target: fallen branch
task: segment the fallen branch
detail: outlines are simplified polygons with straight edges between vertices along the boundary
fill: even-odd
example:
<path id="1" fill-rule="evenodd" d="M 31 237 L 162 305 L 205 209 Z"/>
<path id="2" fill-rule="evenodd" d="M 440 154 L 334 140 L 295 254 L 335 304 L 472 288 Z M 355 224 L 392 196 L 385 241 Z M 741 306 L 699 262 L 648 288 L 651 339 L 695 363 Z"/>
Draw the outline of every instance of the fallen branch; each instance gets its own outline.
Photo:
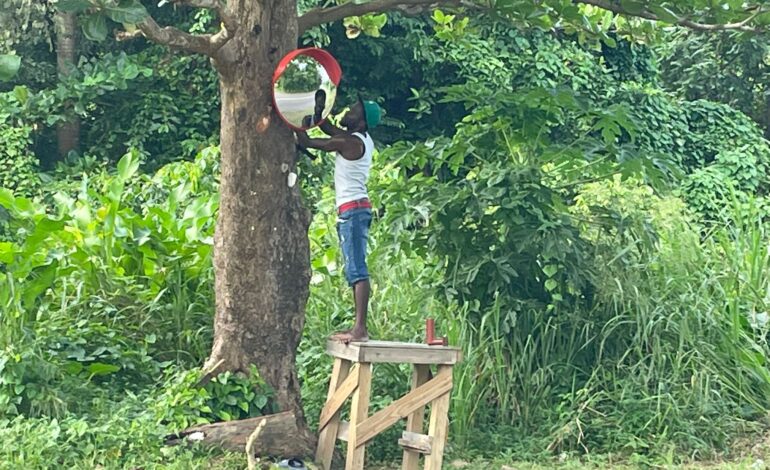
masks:
<path id="1" fill-rule="evenodd" d="M 284 412 L 276 414 L 241 420 L 222 422 L 192 427 L 173 435 L 167 436 L 165 443 L 169 445 L 177 445 L 186 442 L 197 442 L 203 445 L 235 451 L 243 451 L 248 443 L 250 455 L 278 457 L 293 457 L 302 458 L 311 457 L 314 452 L 314 445 L 306 439 L 300 433 L 296 416 L 291 412 Z"/>

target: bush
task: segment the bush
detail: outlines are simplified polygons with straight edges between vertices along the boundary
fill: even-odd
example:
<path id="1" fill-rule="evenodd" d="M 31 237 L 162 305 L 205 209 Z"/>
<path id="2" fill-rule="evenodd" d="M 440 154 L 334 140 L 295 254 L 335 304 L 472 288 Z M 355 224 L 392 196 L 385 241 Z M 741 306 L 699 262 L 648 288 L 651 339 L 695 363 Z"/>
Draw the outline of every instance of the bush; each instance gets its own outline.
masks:
<path id="1" fill-rule="evenodd" d="M 37 193 L 40 187 L 39 162 L 32 152 L 30 147 L 32 143 L 31 134 L 32 129 L 26 126 L 20 127 L 12 127 L 0 124 L 0 187 L 16 191 L 19 195 L 31 196 Z"/>

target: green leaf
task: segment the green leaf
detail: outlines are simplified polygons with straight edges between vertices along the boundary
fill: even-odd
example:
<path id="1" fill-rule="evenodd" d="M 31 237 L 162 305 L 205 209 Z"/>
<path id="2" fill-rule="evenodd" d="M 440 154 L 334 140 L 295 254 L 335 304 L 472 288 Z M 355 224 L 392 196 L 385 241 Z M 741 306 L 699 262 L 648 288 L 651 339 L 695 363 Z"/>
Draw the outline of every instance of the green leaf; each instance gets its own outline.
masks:
<path id="1" fill-rule="evenodd" d="M 35 272 L 35 276 L 26 286 L 23 294 L 22 295 L 22 303 L 26 309 L 31 310 L 37 300 L 47 289 L 53 285 L 57 272 L 58 262 L 54 261 L 53 263 Z"/>
<path id="2" fill-rule="evenodd" d="M 16 252 L 14 244 L 10 242 L 0 242 L 0 263 L 4 263 L 9 264 L 13 262 L 14 258 Z"/>
<path id="3" fill-rule="evenodd" d="M 74 361 L 69 362 L 63 366 L 64 371 L 71 375 L 76 375 L 80 373 L 83 369 L 84 368 L 82 364 L 78 362 Z"/>
<path id="4" fill-rule="evenodd" d="M 554 276 L 558 270 L 558 268 L 554 265 L 549 265 L 551 264 L 547 265 L 543 268 L 543 271 L 549 278 Z"/>
<path id="5" fill-rule="evenodd" d="M 21 60 L 20 56 L 4 54 L 0 54 L 0 81 L 8 81 L 14 77 L 20 68 Z"/>
<path id="6" fill-rule="evenodd" d="M 15 197 L 13 193 L 10 189 L 6 188 L 0 188 L 0 206 L 1 206 L 9 210 L 15 206 Z"/>
<path id="7" fill-rule="evenodd" d="M 545 286 L 546 290 L 550 292 L 554 290 L 558 287 L 558 282 L 552 279 L 548 279 L 547 281 L 546 279 Z"/>
<path id="8" fill-rule="evenodd" d="M 65 12 L 81 12 L 87 9 L 95 6 L 91 1 L 87 0 L 59 0 L 56 4 L 56 8 L 60 11 Z"/>
<path id="9" fill-rule="evenodd" d="M 148 14 L 148 13 L 144 6 L 137 0 L 123 0 L 115 7 L 109 7 L 105 8 L 106 14 L 114 21 L 118 23 L 125 23 L 134 24 L 143 20 Z"/>
<path id="10" fill-rule="evenodd" d="M 129 152 L 122 157 L 118 163 L 117 168 L 119 177 L 124 180 L 128 180 L 135 174 L 139 167 L 139 161 L 133 153 Z"/>
<path id="11" fill-rule="evenodd" d="M 93 376 L 109 375 L 120 370 L 120 367 L 115 365 L 96 362 L 88 365 L 88 372 Z"/>
<path id="12" fill-rule="evenodd" d="M 671 10 L 665 6 L 655 5 L 650 5 L 649 8 L 658 18 L 661 21 L 673 24 L 677 23 L 679 21 L 679 17 Z"/>
<path id="13" fill-rule="evenodd" d="M 254 401 L 255 406 L 260 409 L 264 408 L 266 406 L 268 401 L 268 397 L 265 395 L 261 395 L 257 397 L 256 397 Z"/>
<path id="14" fill-rule="evenodd" d="M 644 4 L 637 0 L 620 0 L 620 2 L 622 9 L 632 15 L 637 15 L 641 13 L 644 9 Z"/>
<path id="15" fill-rule="evenodd" d="M 15 86 L 13 92 L 15 97 L 21 104 L 25 104 L 27 102 L 29 95 L 28 88 L 25 86 Z"/>
<path id="16" fill-rule="evenodd" d="M 96 41 L 101 41 L 107 38 L 108 30 L 107 23 L 104 15 L 98 13 L 87 16 L 82 27 L 84 34 L 89 40 Z"/>

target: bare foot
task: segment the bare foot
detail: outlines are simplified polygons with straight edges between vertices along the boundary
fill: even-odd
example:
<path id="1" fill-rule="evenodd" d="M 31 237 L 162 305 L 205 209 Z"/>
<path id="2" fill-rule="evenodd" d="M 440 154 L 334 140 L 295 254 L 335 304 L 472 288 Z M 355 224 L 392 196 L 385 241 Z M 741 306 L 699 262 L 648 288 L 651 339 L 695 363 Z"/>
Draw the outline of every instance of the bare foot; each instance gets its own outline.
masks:
<path id="1" fill-rule="evenodd" d="M 346 332 L 342 332 L 332 335 L 332 339 L 340 342 L 346 345 L 355 342 L 367 342 L 369 339 L 368 335 L 366 331 L 360 332 L 353 330 L 351 330 Z"/>
<path id="2" fill-rule="evenodd" d="M 353 329 L 346 329 L 348 330 L 343 330 L 332 334 L 329 337 L 330 340 L 338 340 L 339 337 L 351 334 L 352 330 Z"/>

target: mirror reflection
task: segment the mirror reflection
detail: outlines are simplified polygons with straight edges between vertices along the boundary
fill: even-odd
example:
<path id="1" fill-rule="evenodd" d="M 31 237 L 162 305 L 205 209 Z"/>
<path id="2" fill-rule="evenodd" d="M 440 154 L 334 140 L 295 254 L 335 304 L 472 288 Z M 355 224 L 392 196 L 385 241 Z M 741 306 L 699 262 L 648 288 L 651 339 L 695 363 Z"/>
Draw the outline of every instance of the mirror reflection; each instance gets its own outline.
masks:
<path id="1" fill-rule="evenodd" d="M 290 126 L 300 129 L 307 129 L 316 126 L 330 114 L 335 100 L 337 88 L 324 67 L 315 58 L 305 55 L 298 55 L 289 62 L 274 84 L 274 99 L 277 110 L 281 116 Z"/>

